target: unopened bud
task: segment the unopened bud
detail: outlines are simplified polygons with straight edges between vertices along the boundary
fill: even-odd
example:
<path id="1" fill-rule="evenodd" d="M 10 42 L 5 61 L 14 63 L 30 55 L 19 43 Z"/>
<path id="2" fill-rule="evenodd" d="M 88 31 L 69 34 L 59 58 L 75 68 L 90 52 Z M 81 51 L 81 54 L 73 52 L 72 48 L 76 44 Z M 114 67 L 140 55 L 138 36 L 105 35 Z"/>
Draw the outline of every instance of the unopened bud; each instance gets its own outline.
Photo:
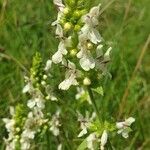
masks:
<path id="1" fill-rule="evenodd" d="M 65 7 L 63 11 L 63 12 L 65 15 L 69 13 L 70 9 L 67 7 Z"/>
<path id="2" fill-rule="evenodd" d="M 46 126 L 45 124 L 44 129 L 47 130 L 48 128 L 47 124 Z"/>
<path id="3" fill-rule="evenodd" d="M 93 44 L 90 42 L 88 42 L 87 45 L 87 49 L 91 50 L 93 48 Z"/>
<path id="4" fill-rule="evenodd" d="M 19 135 L 16 135 L 15 138 L 17 141 L 19 139 Z"/>
<path id="5" fill-rule="evenodd" d="M 68 22 L 64 24 L 64 30 L 68 31 L 72 28 L 72 24 Z"/>
<path id="6" fill-rule="evenodd" d="M 38 77 L 35 78 L 37 82 L 39 79 Z"/>
<path id="7" fill-rule="evenodd" d="M 91 84 L 91 80 L 87 77 L 85 79 L 84 77 L 83 84 L 87 86 Z"/>
<path id="8" fill-rule="evenodd" d="M 76 10 L 73 15 L 75 18 L 79 18 L 82 14 L 81 11 L 77 10 Z"/>
<path id="9" fill-rule="evenodd" d="M 81 26 L 77 24 L 76 24 L 74 28 L 75 31 L 79 31 L 81 28 Z"/>
<path id="10" fill-rule="evenodd" d="M 47 79 L 47 75 L 43 75 L 43 79 L 46 80 Z"/>
<path id="11" fill-rule="evenodd" d="M 51 99 L 50 98 L 50 96 L 48 95 L 44 98 L 47 100 Z"/>
<path id="12" fill-rule="evenodd" d="M 44 81 L 41 82 L 42 85 L 46 85 L 46 82 Z"/>
<path id="13" fill-rule="evenodd" d="M 19 126 L 18 128 L 17 126 L 16 131 L 19 132 L 20 130 Z"/>
<path id="14" fill-rule="evenodd" d="M 75 56 L 77 54 L 77 50 L 76 49 L 72 49 L 70 52 L 71 57 L 72 56 Z"/>

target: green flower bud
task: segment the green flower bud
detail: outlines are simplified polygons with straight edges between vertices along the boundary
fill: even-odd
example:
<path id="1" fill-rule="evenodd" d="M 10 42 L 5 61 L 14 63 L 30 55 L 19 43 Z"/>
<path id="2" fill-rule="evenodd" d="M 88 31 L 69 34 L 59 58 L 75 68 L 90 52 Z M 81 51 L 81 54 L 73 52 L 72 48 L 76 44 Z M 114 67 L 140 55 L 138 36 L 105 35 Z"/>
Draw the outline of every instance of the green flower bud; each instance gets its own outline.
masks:
<path id="1" fill-rule="evenodd" d="M 16 132 L 20 132 L 20 128 L 18 126 L 16 129 Z"/>
<path id="2" fill-rule="evenodd" d="M 80 18 L 82 14 L 81 11 L 77 10 L 76 10 L 73 15 L 73 17 L 78 19 L 79 18 Z"/>
<path id="3" fill-rule="evenodd" d="M 63 19 L 62 17 L 59 22 L 60 22 L 61 25 L 64 25 L 65 21 L 64 17 Z"/>
<path id="4" fill-rule="evenodd" d="M 93 50 L 93 44 L 90 42 L 88 42 L 87 45 L 87 49 L 91 50 L 92 48 Z"/>
<path id="5" fill-rule="evenodd" d="M 71 51 L 70 49 L 70 54 L 71 56 L 75 56 L 77 53 L 77 49 L 72 49 Z"/>
<path id="6" fill-rule="evenodd" d="M 79 31 L 81 28 L 81 26 L 77 24 L 78 25 L 75 25 L 74 29 L 75 31 Z"/>
<path id="7" fill-rule="evenodd" d="M 17 141 L 19 139 L 19 135 L 16 135 L 15 138 Z"/>
<path id="8" fill-rule="evenodd" d="M 41 83 L 43 86 L 47 84 L 46 83 L 45 81 L 41 81 Z"/>
<path id="9" fill-rule="evenodd" d="M 67 7 L 65 7 L 63 11 L 63 12 L 66 16 L 70 11 L 71 10 Z"/>
<path id="10" fill-rule="evenodd" d="M 34 78 L 37 80 L 35 81 L 39 81 L 39 78 L 38 77 Z"/>
<path id="11" fill-rule="evenodd" d="M 68 22 L 64 24 L 64 29 L 65 31 L 69 31 L 72 27 L 72 24 L 69 22 Z"/>
<path id="12" fill-rule="evenodd" d="M 46 80 L 47 79 L 47 75 L 43 75 L 43 79 Z"/>
<path id="13" fill-rule="evenodd" d="M 47 130 L 48 128 L 48 126 L 46 124 L 44 127 L 44 130 Z"/>
<path id="14" fill-rule="evenodd" d="M 91 84 L 91 80 L 87 77 L 85 77 L 83 81 L 83 84 L 87 86 Z"/>
<path id="15" fill-rule="evenodd" d="M 50 98 L 50 96 L 48 95 L 44 98 L 47 100 L 51 99 Z"/>

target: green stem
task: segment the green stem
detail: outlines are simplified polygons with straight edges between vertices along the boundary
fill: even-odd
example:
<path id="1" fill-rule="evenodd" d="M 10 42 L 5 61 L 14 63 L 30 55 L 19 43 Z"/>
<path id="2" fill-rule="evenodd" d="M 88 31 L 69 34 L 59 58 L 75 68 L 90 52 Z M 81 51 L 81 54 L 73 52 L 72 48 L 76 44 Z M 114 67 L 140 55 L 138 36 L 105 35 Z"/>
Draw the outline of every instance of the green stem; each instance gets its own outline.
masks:
<path id="1" fill-rule="evenodd" d="M 48 131 L 46 131 L 47 141 L 47 149 L 49 150 L 50 148 L 50 139 Z"/>
<path id="2" fill-rule="evenodd" d="M 93 94 L 93 93 L 90 87 L 87 87 L 90 98 L 91 101 L 94 109 L 96 113 L 101 124 L 104 124 L 102 117 L 100 114 L 100 113 L 95 100 Z M 108 139 L 108 146 L 110 150 L 113 150 L 109 137 Z"/>
<path id="3" fill-rule="evenodd" d="M 96 113 L 101 124 L 103 124 L 103 120 L 102 119 L 99 111 L 95 100 L 91 89 L 92 88 L 88 87 L 88 91 L 90 98 L 91 101 L 94 109 Z"/>

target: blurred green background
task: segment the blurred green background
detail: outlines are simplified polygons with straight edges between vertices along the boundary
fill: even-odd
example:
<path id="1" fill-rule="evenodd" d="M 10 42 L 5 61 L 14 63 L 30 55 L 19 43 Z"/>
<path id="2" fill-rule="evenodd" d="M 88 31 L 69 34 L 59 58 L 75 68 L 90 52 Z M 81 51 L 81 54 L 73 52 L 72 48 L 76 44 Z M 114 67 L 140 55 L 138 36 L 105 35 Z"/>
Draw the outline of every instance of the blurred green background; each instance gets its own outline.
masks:
<path id="1" fill-rule="evenodd" d="M 130 141 L 130 145 L 128 149 L 133 149 L 146 150 L 150 149 L 150 117 L 149 113 L 150 103 L 150 47 L 149 43 L 150 41 L 149 33 L 150 34 L 150 0 L 113 0 L 115 1 L 107 0 L 94 0 L 92 5 L 102 2 L 102 9 L 104 10 L 100 17 L 100 31 L 105 40 L 113 45 L 112 60 L 109 68 L 112 75 L 112 80 L 106 79 L 104 83 L 104 87 L 105 95 L 102 102 L 104 111 L 109 109 L 111 114 L 116 118 L 122 118 L 122 116 L 132 116 L 136 118 L 135 131 Z M 27 1 L 19 0 L 0 0 L 0 118 L 3 118 L 9 116 L 9 106 L 12 105 L 14 106 L 18 103 L 25 101 L 25 97 L 22 93 L 22 89 L 24 85 L 24 81 L 23 77 L 31 65 L 32 61 L 31 61 L 34 54 L 37 50 L 42 53 L 44 60 L 48 59 L 53 54 L 57 47 L 57 42 L 54 36 L 54 28 L 51 27 L 51 22 L 55 20 L 57 15 L 57 12 L 51 0 L 25 0 Z M 3 148 L 3 142 L 2 138 L 5 136 L 6 132 L 4 127 L 4 123 L 0 120 L 0 147 Z M 114 145 L 118 145 L 118 149 L 121 150 L 123 146 L 127 145 L 127 142 L 123 140 L 116 140 Z"/>

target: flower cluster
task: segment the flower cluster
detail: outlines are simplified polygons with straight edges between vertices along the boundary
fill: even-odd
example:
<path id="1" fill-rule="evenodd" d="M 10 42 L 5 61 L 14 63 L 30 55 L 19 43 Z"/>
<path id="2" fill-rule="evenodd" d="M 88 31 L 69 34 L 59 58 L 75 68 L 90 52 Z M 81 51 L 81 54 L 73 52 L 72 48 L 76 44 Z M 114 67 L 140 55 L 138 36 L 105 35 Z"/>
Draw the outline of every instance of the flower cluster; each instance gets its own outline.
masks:
<path id="1" fill-rule="evenodd" d="M 111 50 L 111 46 L 104 54 L 103 51 L 103 43 L 102 45 L 103 40 L 99 32 L 96 28 L 99 22 L 98 20 L 100 13 L 100 5 L 93 7 L 86 15 L 86 11 L 82 8 L 74 7 L 65 6 L 62 2 L 61 0 L 54 0 L 54 3 L 57 7 L 59 11 L 58 12 L 58 16 L 56 21 L 51 24 L 56 26 L 56 35 L 59 39 L 60 41 L 57 52 L 52 56 L 52 62 L 56 64 L 61 63 L 67 69 L 65 77 L 65 80 L 59 85 L 59 89 L 65 90 L 69 89 L 71 85 L 78 85 L 77 78 L 81 77 L 77 75 L 76 70 L 80 70 L 81 72 L 88 71 L 95 68 L 95 70 L 99 72 L 100 69 L 104 74 L 107 71 L 106 66 L 110 59 L 109 55 Z M 77 60 L 76 57 L 79 58 L 79 63 L 81 67 L 81 68 L 76 63 L 75 65 L 74 60 Z M 77 25 L 80 27 L 78 30 L 74 30 Z M 71 69 L 73 73 L 68 73 L 70 72 Z M 70 11 L 71 10 L 74 12 L 70 13 Z M 74 17 L 77 15 L 79 17 Z M 68 32 L 70 33 L 68 37 Z M 78 3 L 75 4 L 78 5 Z M 72 64 L 74 65 L 69 65 Z M 83 70 L 80 69 L 82 68 Z"/>
<path id="2" fill-rule="evenodd" d="M 86 117 L 82 117 L 84 116 L 82 114 L 78 112 L 78 121 L 80 122 L 80 126 L 81 130 L 79 134 L 78 135 L 79 138 L 84 137 L 82 136 L 88 135 L 85 140 L 86 140 L 86 144 L 85 148 L 87 148 L 90 150 L 94 150 L 98 148 L 98 146 L 100 150 L 104 150 L 106 145 L 108 141 L 109 135 L 112 132 L 116 132 L 116 130 L 118 134 L 123 134 L 121 135 L 125 138 L 128 138 L 129 135 L 128 134 L 133 130 L 130 128 L 131 124 L 136 120 L 132 117 L 131 117 L 122 122 L 116 122 L 118 123 L 113 122 L 109 122 L 105 121 L 104 123 L 99 122 L 99 120 L 97 120 L 97 117 L 95 112 L 93 112 L 91 117 L 89 117 L 89 112 L 86 113 Z"/>
<path id="3" fill-rule="evenodd" d="M 26 85 L 23 89 L 23 93 L 30 97 L 27 103 L 25 115 L 20 110 L 15 112 L 13 108 L 9 109 L 13 119 L 4 118 L 5 125 L 8 132 L 8 137 L 5 141 L 7 150 L 15 150 L 18 143 L 22 150 L 30 150 L 36 136 L 46 131 L 51 132 L 56 138 L 59 144 L 57 146 L 58 150 L 62 149 L 61 130 L 63 127 L 61 119 L 63 118 L 61 114 L 64 110 L 64 108 L 60 109 L 62 103 L 58 100 L 65 96 L 63 92 L 65 90 L 69 90 L 72 85 L 77 87 L 77 94 L 73 95 L 77 101 L 75 102 L 86 101 L 90 104 L 86 111 L 84 109 L 76 108 L 81 131 L 79 133 L 77 137 L 79 138 L 87 136 L 84 141 L 86 142 L 85 149 L 95 150 L 96 149 L 104 150 L 106 145 L 109 144 L 109 135 L 113 132 L 120 134 L 125 138 L 128 138 L 128 134 L 132 131 L 130 127 L 135 120 L 135 119 L 131 117 L 122 122 L 111 122 L 106 120 L 100 116 L 99 109 L 96 104 L 92 91 L 94 91 L 98 94 L 103 95 L 103 90 L 101 86 L 99 86 L 98 77 L 107 73 L 107 64 L 110 60 L 110 53 L 112 48 L 109 46 L 105 46 L 104 41 L 97 27 L 99 23 L 100 5 L 94 7 L 86 11 L 84 7 L 85 0 L 66 0 L 64 4 L 61 0 L 54 0 L 54 3 L 58 10 L 57 20 L 52 23 L 52 26 L 56 26 L 55 34 L 59 41 L 58 49 L 46 63 L 44 67 L 40 53 L 37 53 L 33 59 L 33 63 L 30 72 L 30 76 L 25 78 Z M 49 82 L 49 77 L 54 77 L 51 73 L 52 67 L 56 64 L 60 64 L 56 66 L 63 68 L 61 76 L 64 80 L 60 82 L 60 75 L 59 78 L 59 82 L 55 83 L 54 88 Z M 47 102 L 55 101 L 56 109 L 54 108 L 55 112 L 52 111 L 47 113 Z M 56 89 L 56 85 L 58 94 L 56 97 L 52 90 Z M 65 139 L 69 137 L 69 134 L 64 133 Z M 81 111 L 85 111 L 85 117 L 80 112 Z M 98 85 L 98 87 L 94 87 Z"/>
<path id="4" fill-rule="evenodd" d="M 14 150 L 16 146 L 17 140 L 18 140 L 16 134 L 15 122 L 16 122 L 13 116 L 14 116 L 15 112 L 14 113 L 14 108 L 12 107 L 10 107 L 10 113 L 12 117 L 12 119 L 7 118 L 3 118 L 4 124 L 5 122 L 5 126 L 7 130 L 7 131 L 9 134 L 7 139 L 5 139 L 6 146 L 6 150 L 12 150 L 10 149 Z"/>

